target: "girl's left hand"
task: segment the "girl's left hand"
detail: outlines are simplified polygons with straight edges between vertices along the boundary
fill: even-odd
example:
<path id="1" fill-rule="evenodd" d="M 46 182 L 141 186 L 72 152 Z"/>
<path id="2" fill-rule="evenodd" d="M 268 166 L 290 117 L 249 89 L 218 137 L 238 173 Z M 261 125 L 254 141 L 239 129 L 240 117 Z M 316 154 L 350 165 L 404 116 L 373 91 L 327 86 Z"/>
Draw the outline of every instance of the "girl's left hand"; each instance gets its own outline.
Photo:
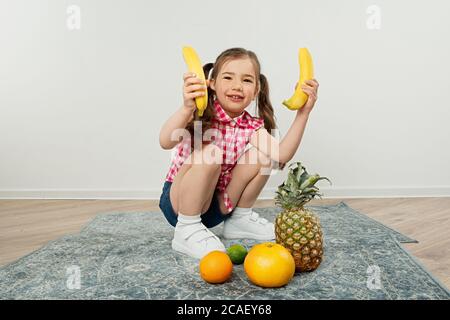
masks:
<path id="1" fill-rule="evenodd" d="M 318 95 L 318 90 L 319 84 L 317 80 L 315 79 L 311 79 L 313 80 L 306 80 L 304 85 L 303 83 L 302 87 L 302 91 L 306 93 L 308 95 L 308 99 L 304 106 L 297 111 L 303 113 L 307 113 L 309 114 L 313 108 L 316 101 L 317 101 Z"/>

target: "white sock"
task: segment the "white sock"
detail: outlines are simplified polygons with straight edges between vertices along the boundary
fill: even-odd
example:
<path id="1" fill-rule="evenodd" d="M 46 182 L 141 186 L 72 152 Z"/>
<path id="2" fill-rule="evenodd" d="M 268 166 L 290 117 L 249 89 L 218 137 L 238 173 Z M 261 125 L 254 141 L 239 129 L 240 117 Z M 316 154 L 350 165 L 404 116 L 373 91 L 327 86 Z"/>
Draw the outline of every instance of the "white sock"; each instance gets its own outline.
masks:
<path id="1" fill-rule="evenodd" d="M 180 212 L 178 214 L 178 221 L 175 228 L 175 233 L 180 233 L 185 235 L 192 235 L 192 226 L 196 225 L 197 224 L 201 225 L 201 214 L 191 215 L 185 215 Z M 208 233 L 208 229 L 198 230 L 193 232 L 195 233 L 200 232 L 198 233 L 203 234 Z M 212 239 L 208 239 L 208 241 L 212 241 Z"/>
<path id="2" fill-rule="evenodd" d="M 178 221 L 177 226 L 180 225 L 180 226 L 185 225 L 189 225 L 199 223 L 201 222 L 201 214 L 193 215 L 185 215 L 180 212 L 178 214 Z"/>
<path id="3" fill-rule="evenodd" d="M 233 211 L 231 216 L 240 217 L 242 217 L 248 215 L 252 212 L 252 208 L 249 208 L 235 207 L 234 211 Z"/>

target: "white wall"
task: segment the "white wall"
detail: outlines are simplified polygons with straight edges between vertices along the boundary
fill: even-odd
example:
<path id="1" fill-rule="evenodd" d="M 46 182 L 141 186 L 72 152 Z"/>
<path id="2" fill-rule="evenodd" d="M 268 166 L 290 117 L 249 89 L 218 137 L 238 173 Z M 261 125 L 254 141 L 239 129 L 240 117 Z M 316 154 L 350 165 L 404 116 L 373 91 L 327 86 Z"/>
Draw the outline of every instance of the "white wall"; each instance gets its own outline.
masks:
<path id="1" fill-rule="evenodd" d="M 307 46 L 314 58 L 316 77 L 320 83 L 319 98 L 294 161 L 302 161 L 309 170 L 329 177 L 334 183 L 332 189 L 321 183 L 326 196 L 391 196 L 450 195 L 450 125 L 450 88 L 449 1 L 413 1 L 349 0 L 341 1 L 215 1 L 211 0 L 191 1 L 120 1 L 94 0 L 46 1 L 0 0 L 0 198 L 133 198 L 158 199 L 172 152 L 159 148 L 158 135 L 162 124 L 182 103 L 182 77 L 185 67 L 181 54 L 182 45 L 188 44 L 197 49 L 204 62 L 213 62 L 220 51 L 239 45 L 257 52 L 271 87 L 271 96 L 282 137 L 286 133 L 295 114 L 281 105 L 281 101 L 291 95 L 298 75 L 297 48 Z M 69 30 L 66 25 L 68 5 L 81 7 L 81 30 Z M 371 15 L 365 11 L 371 4 L 381 8 L 381 29 L 370 30 L 365 24 Z M 271 177 L 261 197 L 269 197 L 287 175 L 286 169 Z"/>

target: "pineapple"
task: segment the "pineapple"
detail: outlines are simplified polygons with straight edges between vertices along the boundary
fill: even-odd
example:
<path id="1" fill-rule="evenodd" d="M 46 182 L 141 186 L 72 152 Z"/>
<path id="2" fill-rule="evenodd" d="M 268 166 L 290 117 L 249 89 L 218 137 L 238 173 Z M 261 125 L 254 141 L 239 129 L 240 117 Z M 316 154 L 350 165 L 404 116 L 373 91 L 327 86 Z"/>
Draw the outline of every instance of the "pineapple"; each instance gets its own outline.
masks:
<path id="1" fill-rule="evenodd" d="M 275 226 L 276 242 L 282 245 L 289 250 L 294 258 L 296 267 L 296 272 L 311 271 L 315 270 L 321 263 L 323 254 L 323 238 L 319 219 L 309 210 L 304 208 L 305 204 L 317 196 L 321 198 L 321 196 L 318 192 L 319 188 L 313 185 L 320 180 L 326 179 L 331 183 L 329 179 L 325 177 L 321 177 L 317 174 L 310 176 L 300 162 L 289 164 L 289 169 L 294 165 L 298 165 L 294 168 L 289 170 L 288 176 L 286 181 L 278 187 L 275 198 L 275 204 L 285 209 L 277 216 Z"/>

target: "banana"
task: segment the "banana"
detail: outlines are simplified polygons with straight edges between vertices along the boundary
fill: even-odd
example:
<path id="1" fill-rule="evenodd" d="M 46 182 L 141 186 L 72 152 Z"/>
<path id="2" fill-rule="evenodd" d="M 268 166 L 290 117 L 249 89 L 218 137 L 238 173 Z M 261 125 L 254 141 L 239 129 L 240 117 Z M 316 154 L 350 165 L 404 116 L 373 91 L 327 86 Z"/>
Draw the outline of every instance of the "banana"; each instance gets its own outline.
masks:
<path id="1" fill-rule="evenodd" d="M 184 46 L 182 49 L 183 58 L 190 72 L 195 73 L 197 77 L 204 81 L 206 84 L 203 68 L 200 60 L 196 52 L 192 47 L 188 46 Z M 196 97 L 195 100 L 198 111 L 198 115 L 201 117 L 205 109 L 206 109 L 208 100 L 207 89 L 204 89 L 205 94 L 202 96 Z"/>
<path id="2" fill-rule="evenodd" d="M 300 69 L 300 78 L 294 93 L 292 97 L 288 100 L 284 100 L 283 103 L 287 108 L 291 110 L 295 110 L 299 109 L 304 106 L 308 99 L 308 94 L 304 93 L 301 87 L 304 84 L 305 80 L 310 80 L 314 78 L 313 65 L 312 58 L 307 48 L 300 48 L 298 53 L 298 57 Z"/>

